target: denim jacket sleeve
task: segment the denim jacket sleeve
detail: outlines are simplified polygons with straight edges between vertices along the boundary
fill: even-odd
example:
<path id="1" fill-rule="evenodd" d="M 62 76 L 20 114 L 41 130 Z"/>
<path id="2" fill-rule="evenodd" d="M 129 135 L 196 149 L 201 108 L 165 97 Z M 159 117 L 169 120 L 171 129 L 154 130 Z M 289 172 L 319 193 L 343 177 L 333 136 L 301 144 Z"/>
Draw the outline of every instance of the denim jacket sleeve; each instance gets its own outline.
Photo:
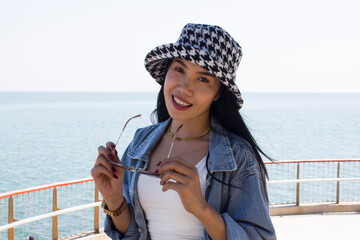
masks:
<path id="1" fill-rule="evenodd" d="M 232 151 L 237 167 L 235 171 L 219 173 L 217 176 L 224 176 L 219 178 L 233 185 L 228 187 L 218 182 L 215 185 L 213 179 L 210 187 L 210 191 L 214 191 L 218 193 L 209 195 L 213 198 L 219 195 L 219 200 L 215 202 L 221 202 L 219 210 L 224 220 L 226 226 L 227 236 L 228 240 L 255 240 L 259 239 L 274 240 L 276 239 L 275 231 L 270 218 L 269 211 L 269 204 L 264 187 L 258 164 L 254 153 L 251 146 L 243 139 L 239 142 L 235 140 L 235 143 L 230 139 Z M 210 239 L 207 233 L 202 239 Z M 209 198 L 210 202 L 214 202 Z M 220 188 L 223 190 L 218 190 Z"/>
<path id="2" fill-rule="evenodd" d="M 270 240 L 276 239 L 275 232 L 269 214 L 268 202 L 262 191 L 262 184 L 260 179 L 258 173 L 249 173 L 242 181 L 241 186 L 250 191 L 247 192 L 237 189 L 230 190 L 230 198 L 227 212 L 221 213 L 225 222 L 227 230 L 227 236 L 229 240 L 241 239 L 244 240 L 252 240 L 263 239 Z"/>
<path id="3" fill-rule="evenodd" d="M 114 240 L 120 239 L 129 240 L 134 240 L 139 239 L 140 234 L 139 233 L 137 230 L 137 225 L 134 219 L 133 209 L 132 209 L 131 205 L 128 205 L 129 209 L 131 213 L 131 220 L 130 225 L 127 231 L 124 235 L 117 231 L 112 220 L 110 216 L 106 215 L 104 226 L 104 231 L 108 236 L 109 237 Z"/>
<path id="4" fill-rule="evenodd" d="M 123 235 L 118 232 L 114 226 L 111 217 L 106 217 L 104 230 L 107 235 L 113 239 L 124 239 L 128 240 L 139 239 L 146 240 L 150 239 L 146 223 L 145 217 L 141 208 L 138 197 L 136 197 L 137 173 L 133 173 L 129 171 L 125 171 L 124 176 L 123 194 L 127 202 L 131 216 L 131 221 L 127 232 Z M 165 122 L 138 129 L 135 134 L 133 139 L 123 154 L 121 161 L 123 165 L 136 167 L 136 169 L 141 167 L 144 162 L 144 158 L 148 157 L 152 149 L 161 137 L 166 128 L 168 121 Z"/>
<path id="5" fill-rule="evenodd" d="M 129 190 L 129 172 L 125 171 L 123 190 L 123 194 L 127 202 L 128 207 L 130 212 L 131 218 L 130 224 L 128 229 L 126 233 L 124 234 L 120 234 L 115 227 L 111 217 L 107 215 L 106 216 L 104 226 L 104 232 L 112 239 L 117 240 L 115 239 L 134 240 L 139 239 L 140 235 L 138 231 L 138 226 L 135 220 L 134 214 L 134 210 L 133 208 Z M 128 150 L 132 147 L 132 143 L 130 143 L 130 144 L 123 154 L 121 161 L 123 164 L 129 166 Z"/>

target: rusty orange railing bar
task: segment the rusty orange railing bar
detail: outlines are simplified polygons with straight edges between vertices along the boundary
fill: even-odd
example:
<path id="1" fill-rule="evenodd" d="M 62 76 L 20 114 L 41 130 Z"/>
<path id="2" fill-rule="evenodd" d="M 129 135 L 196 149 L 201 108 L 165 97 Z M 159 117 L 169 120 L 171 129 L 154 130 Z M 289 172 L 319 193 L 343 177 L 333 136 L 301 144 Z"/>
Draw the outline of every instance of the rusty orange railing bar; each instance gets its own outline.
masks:
<path id="1" fill-rule="evenodd" d="M 8 192 L 0 194 L 0 200 L 2 199 L 9 198 L 9 206 L 8 222 L 11 223 L 15 221 L 14 216 L 14 203 L 13 196 L 50 189 L 53 189 L 53 206 L 52 210 L 54 211 L 58 210 L 57 205 L 57 190 L 56 188 L 69 185 L 73 185 L 87 182 L 91 182 L 94 180 L 91 178 L 84 178 L 80 179 L 57 183 L 44 185 L 36 187 L 28 188 L 20 190 Z M 270 162 L 265 162 L 266 165 L 271 164 L 297 164 L 297 170 L 296 176 L 298 180 L 300 177 L 300 163 L 308 163 L 331 162 L 337 162 L 337 176 L 339 179 L 340 173 L 340 163 L 345 162 L 360 162 L 360 159 L 312 159 L 308 160 L 285 160 Z M 94 224 L 94 228 L 95 232 L 99 232 L 99 206 L 95 207 Z M 54 215 L 52 229 L 53 227 L 53 239 L 58 239 L 58 225 L 57 216 Z M 300 200 L 300 183 L 297 183 L 296 189 L 296 204 L 299 205 Z M 8 229 L 8 239 L 14 239 L 14 228 L 10 228 L 12 229 Z M 95 187 L 95 195 L 94 200 L 95 202 L 99 201 L 99 192 Z M 339 181 L 337 184 L 337 190 L 336 203 L 339 203 Z"/>
<path id="2" fill-rule="evenodd" d="M 0 199 L 5 198 L 12 196 L 19 195 L 27 193 L 33 192 L 50 189 L 63 186 L 76 184 L 93 181 L 93 179 L 91 178 L 82 178 L 84 179 L 80 179 L 63 182 L 51 184 L 48 184 L 30 188 L 19 190 L 7 192 L 0 194 Z"/>
<path id="3" fill-rule="evenodd" d="M 54 212 L 58 210 L 57 201 L 58 201 L 57 194 L 57 188 L 65 186 L 72 185 L 89 182 L 93 182 L 93 178 L 85 178 L 63 182 L 56 183 L 43 185 L 9 192 L 7 192 L 0 194 L 0 200 L 3 199 L 9 198 L 8 209 L 8 224 L 14 223 L 19 220 L 14 218 L 14 210 L 15 210 L 13 197 L 17 195 L 27 194 L 29 193 L 52 189 L 53 198 L 53 202 L 52 211 Z M 58 239 L 58 216 L 52 216 L 52 239 Z M 100 217 L 99 214 L 99 207 L 95 205 L 94 220 L 94 230 L 97 234 L 100 231 L 99 226 Z M 8 239 L 12 240 L 15 239 L 15 232 L 13 227 L 8 230 Z M 99 192 L 95 186 L 95 194 L 94 198 L 95 202 L 99 200 Z"/>

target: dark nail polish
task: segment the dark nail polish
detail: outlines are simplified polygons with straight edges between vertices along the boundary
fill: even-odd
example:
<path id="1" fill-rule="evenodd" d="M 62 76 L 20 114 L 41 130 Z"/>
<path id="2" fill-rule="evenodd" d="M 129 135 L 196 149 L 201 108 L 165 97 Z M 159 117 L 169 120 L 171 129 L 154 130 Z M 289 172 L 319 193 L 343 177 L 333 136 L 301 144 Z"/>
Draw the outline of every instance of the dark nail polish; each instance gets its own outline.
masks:
<path id="1" fill-rule="evenodd" d="M 158 166 L 160 165 L 162 161 L 160 161 L 155 165 Z"/>
<path id="2" fill-rule="evenodd" d="M 113 155 L 111 154 L 109 154 L 107 155 L 110 160 L 113 159 Z"/>
<path id="3" fill-rule="evenodd" d="M 156 168 L 155 173 L 158 174 L 159 170 L 158 168 L 157 170 Z"/>
<path id="4" fill-rule="evenodd" d="M 116 170 L 112 165 L 111 170 L 114 174 L 116 171 Z"/>
<path id="5" fill-rule="evenodd" d="M 113 173 L 113 177 L 116 179 L 118 179 L 118 176 L 114 174 Z"/>
<path id="6" fill-rule="evenodd" d="M 115 147 L 116 147 L 114 143 L 110 143 L 110 147 L 113 149 L 115 149 Z"/>

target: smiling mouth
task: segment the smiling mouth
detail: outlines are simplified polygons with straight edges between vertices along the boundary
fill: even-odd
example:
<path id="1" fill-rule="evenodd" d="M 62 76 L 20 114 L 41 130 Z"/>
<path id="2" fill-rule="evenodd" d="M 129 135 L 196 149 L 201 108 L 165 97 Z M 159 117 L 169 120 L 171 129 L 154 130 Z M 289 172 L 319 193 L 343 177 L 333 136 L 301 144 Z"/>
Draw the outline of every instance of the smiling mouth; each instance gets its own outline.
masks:
<path id="1" fill-rule="evenodd" d="M 181 107 L 189 107 L 193 105 L 191 104 L 189 104 L 182 101 L 174 96 L 172 96 L 173 99 L 175 103 Z"/>

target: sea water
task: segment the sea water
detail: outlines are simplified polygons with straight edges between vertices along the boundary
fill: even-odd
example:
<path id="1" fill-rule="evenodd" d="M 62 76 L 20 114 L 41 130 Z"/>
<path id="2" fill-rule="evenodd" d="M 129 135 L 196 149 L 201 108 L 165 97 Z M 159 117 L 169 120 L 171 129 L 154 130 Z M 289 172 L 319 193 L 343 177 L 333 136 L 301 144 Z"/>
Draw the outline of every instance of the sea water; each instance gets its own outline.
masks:
<path id="1" fill-rule="evenodd" d="M 150 115 L 155 107 L 157 93 L 37 93 L 1 92 L 0 97 L 0 193 L 51 183 L 81 178 L 90 177 L 90 171 L 96 159 L 98 146 L 103 145 L 108 141 L 116 141 L 127 119 L 138 114 L 142 114 L 141 118 L 135 119 L 130 122 L 119 143 L 119 153 L 125 150 L 137 128 L 143 127 L 151 124 Z M 319 159 L 339 159 L 360 158 L 360 93 L 243 93 L 244 105 L 241 112 L 247 124 L 261 148 L 270 156 L 278 160 Z"/>

